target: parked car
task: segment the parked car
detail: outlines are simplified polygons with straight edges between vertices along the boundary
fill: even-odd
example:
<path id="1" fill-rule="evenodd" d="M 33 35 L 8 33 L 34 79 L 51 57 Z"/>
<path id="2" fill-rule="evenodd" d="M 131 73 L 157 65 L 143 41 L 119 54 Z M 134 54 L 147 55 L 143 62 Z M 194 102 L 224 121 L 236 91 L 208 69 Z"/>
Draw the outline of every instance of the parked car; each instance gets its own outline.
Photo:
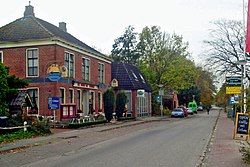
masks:
<path id="1" fill-rule="evenodd" d="M 181 108 L 184 112 L 184 116 L 187 117 L 188 115 L 187 108 L 183 106 L 181 106 L 177 108 Z"/>
<path id="2" fill-rule="evenodd" d="M 189 115 L 193 115 L 194 113 L 192 109 L 193 108 L 188 108 L 187 111 Z"/>
<path id="3" fill-rule="evenodd" d="M 171 113 L 171 117 L 181 117 L 181 118 L 185 117 L 184 112 L 182 108 L 177 108 L 173 109 L 173 111 Z"/>
<path id="4" fill-rule="evenodd" d="M 198 106 L 197 111 L 203 111 L 203 107 L 202 106 Z"/>

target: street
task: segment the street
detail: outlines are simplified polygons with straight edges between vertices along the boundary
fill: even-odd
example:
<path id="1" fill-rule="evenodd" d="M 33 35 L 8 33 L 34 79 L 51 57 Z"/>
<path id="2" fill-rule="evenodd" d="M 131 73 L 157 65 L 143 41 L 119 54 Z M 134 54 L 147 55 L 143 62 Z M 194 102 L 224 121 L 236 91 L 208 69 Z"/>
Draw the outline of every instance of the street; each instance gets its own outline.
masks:
<path id="1" fill-rule="evenodd" d="M 20 152 L 1 155 L 0 162 L 1 166 L 72 166 L 101 167 L 105 166 L 109 167 L 114 166 L 124 167 L 129 166 L 133 166 L 137 167 L 142 166 L 146 166 L 150 167 L 154 166 L 177 167 L 183 166 L 188 167 L 193 167 L 198 165 L 204 150 L 208 142 L 219 113 L 217 110 L 212 110 L 208 116 L 205 112 L 202 112 L 184 119 L 178 119 L 171 118 L 171 121 L 165 121 L 153 122 L 101 132 L 94 128 L 81 130 L 72 132 L 72 136 L 64 140 L 50 142 L 40 146 L 29 148 Z M 74 135 L 81 131 L 88 131 L 88 133 L 80 134 L 76 136 Z"/>

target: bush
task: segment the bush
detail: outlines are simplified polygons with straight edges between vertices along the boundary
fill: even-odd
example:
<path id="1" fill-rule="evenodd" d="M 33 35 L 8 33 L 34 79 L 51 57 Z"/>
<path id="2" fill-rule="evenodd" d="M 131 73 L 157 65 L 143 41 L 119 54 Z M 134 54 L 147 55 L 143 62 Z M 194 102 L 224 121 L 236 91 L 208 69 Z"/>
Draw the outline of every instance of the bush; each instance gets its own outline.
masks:
<path id="1" fill-rule="evenodd" d="M 250 164 L 250 144 L 248 143 L 246 144 L 240 148 L 240 153 L 242 154 L 242 158 L 245 163 Z"/>
<path id="2" fill-rule="evenodd" d="M 78 128 L 88 126 L 99 124 L 102 124 L 108 122 L 105 120 L 99 120 L 91 122 L 77 123 L 69 123 L 68 127 L 71 128 Z"/>
<path id="3" fill-rule="evenodd" d="M 32 124 L 31 129 L 33 131 L 39 135 L 51 134 L 49 123 L 48 119 L 39 118 L 39 119 Z"/>
<path id="4" fill-rule="evenodd" d="M 113 117 L 112 115 L 114 110 L 114 104 L 115 98 L 114 91 L 112 89 L 108 89 L 103 95 L 104 103 L 104 110 L 105 116 L 107 121 L 110 122 Z"/>
<path id="5" fill-rule="evenodd" d="M 122 117 L 124 112 L 125 112 L 125 106 L 127 102 L 127 98 L 125 93 L 122 91 L 123 92 L 119 92 L 116 97 L 116 114 L 117 118 L 118 118 Z"/>

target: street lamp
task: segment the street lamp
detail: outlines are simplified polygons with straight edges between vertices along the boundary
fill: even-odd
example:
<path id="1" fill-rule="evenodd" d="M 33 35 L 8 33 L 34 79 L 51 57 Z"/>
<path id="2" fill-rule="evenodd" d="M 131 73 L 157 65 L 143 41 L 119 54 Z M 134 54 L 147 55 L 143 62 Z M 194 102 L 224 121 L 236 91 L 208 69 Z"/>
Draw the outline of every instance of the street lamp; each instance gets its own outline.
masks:
<path id="1" fill-rule="evenodd" d="M 164 93 L 163 86 L 165 85 L 160 84 L 157 86 L 161 89 L 159 91 L 159 95 L 161 98 L 160 105 L 161 117 L 163 117 L 163 97 Z"/>
<path id="2" fill-rule="evenodd" d="M 239 63 L 237 64 L 241 65 L 241 96 L 242 104 L 241 113 L 243 110 L 243 113 L 246 113 L 246 92 L 245 88 L 246 90 L 245 86 L 246 72 L 245 64 L 246 66 L 247 61 L 244 59 L 237 62 Z"/>

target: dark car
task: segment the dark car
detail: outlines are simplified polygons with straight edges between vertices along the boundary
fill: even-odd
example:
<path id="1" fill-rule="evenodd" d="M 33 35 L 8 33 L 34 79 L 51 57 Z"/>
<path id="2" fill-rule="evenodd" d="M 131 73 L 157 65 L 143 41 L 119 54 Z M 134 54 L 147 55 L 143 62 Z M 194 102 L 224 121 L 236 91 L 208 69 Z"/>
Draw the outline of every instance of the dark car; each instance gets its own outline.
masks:
<path id="1" fill-rule="evenodd" d="M 171 117 L 181 117 L 181 118 L 185 117 L 184 112 L 182 108 L 175 108 L 171 113 Z"/>

